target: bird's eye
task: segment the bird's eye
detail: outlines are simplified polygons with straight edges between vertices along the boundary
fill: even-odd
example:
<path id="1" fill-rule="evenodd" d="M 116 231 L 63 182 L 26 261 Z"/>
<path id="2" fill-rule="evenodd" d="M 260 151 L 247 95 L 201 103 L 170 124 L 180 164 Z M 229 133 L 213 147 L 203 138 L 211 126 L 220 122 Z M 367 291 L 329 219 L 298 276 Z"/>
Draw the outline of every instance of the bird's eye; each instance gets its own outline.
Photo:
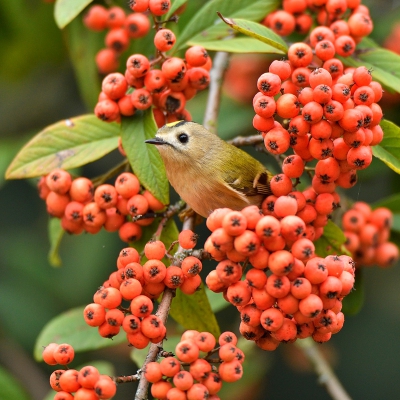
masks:
<path id="1" fill-rule="evenodd" d="M 182 133 L 178 135 L 178 139 L 180 142 L 180 143 L 184 144 L 188 142 L 189 138 L 189 137 L 186 133 Z"/>

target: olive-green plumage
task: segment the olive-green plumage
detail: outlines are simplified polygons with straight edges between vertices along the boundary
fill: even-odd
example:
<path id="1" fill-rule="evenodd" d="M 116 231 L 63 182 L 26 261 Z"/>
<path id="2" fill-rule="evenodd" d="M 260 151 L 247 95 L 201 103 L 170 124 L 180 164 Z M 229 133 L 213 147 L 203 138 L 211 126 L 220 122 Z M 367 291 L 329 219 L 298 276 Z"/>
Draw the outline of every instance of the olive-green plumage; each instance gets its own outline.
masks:
<path id="1" fill-rule="evenodd" d="M 183 200 L 198 214 L 207 217 L 214 209 L 226 207 L 236 210 L 240 210 L 249 205 L 255 205 L 260 206 L 263 199 L 270 194 L 269 180 L 272 176 L 261 163 L 245 152 L 227 143 L 201 125 L 191 122 L 180 121 L 162 127 L 158 130 L 154 139 L 145 141 L 156 145 L 164 162 L 167 176 L 171 184 Z"/>

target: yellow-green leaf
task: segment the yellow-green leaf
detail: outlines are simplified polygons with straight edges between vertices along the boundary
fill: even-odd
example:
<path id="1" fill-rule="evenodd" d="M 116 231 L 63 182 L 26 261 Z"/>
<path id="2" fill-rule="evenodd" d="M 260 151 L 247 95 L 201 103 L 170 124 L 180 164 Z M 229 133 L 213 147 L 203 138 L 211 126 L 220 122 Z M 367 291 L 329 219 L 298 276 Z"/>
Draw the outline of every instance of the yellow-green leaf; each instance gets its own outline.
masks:
<path id="1" fill-rule="evenodd" d="M 57 218 L 50 218 L 48 225 L 48 233 L 50 244 L 50 249 L 48 255 L 48 259 L 51 266 L 56 267 L 60 267 L 62 263 L 59 253 L 59 247 L 61 243 L 62 238 L 65 232 L 61 226 L 61 220 Z"/>
<path id="2" fill-rule="evenodd" d="M 195 45 L 199 45 L 204 47 L 205 49 L 215 51 L 222 51 L 234 53 L 265 53 L 280 54 L 284 54 L 284 52 L 276 48 L 251 37 L 235 37 L 235 38 L 224 40 L 198 40 L 200 41 L 191 40 L 187 43 L 192 46 Z"/>
<path id="3" fill-rule="evenodd" d="M 249 2 L 241 0 L 212 0 L 204 3 L 204 6 L 196 13 L 180 34 L 175 45 L 175 49 L 178 50 L 186 45 L 188 40 L 199 34 L 206 35 L 208 30 L 217 24 L 221 24 L 217 17 L 217 11 L 229 17 L 239 17 L 254 21 L 260 21 L 268 14 L 276 9 L 280 2 L 276 0 L 258 0 Z"/>
<path id="4" fill-rule="evenodd" d="M 285 54 L 287 52 L 288 48 L 284 40 L 278 35 L 270 29 L 263 25 L 259 23 L 252 21 L 241 19 L 226 18 L 222 14 L 218 12 L 219 17 L 228 25 L 233 29 L 247 36 L 252 37 L 273 47 L 281 52 Z"/>
<path id="5" fill-rule="evenodd" d="M 5 400 L 29 400 L 30 398 L 26 391 L 23 387 L 21 383 L 3 367 L 0 365 L 0 399 Z M 53 392 L 53 398 L 54 396 L 54 390 Z"/>
<path id="6" fill-rule="evenodd" d="M 189 0 L 173 0 L 170 8 L 167 14 L 165 15 L 164 19 L 167 20 L 173 15 L 174 15 L 175 11 L 179 9 L 182 5 L 186 3 Z"/>
<path id="7" fill-rule="evenodd" d="M 373 79 L 381 83 L 384 87 L 386 89 L 392 92 L 400 92 L 400 55 L 396 54 L 389 50 L 381 48 L 379 45 L 369 38 L 364 38 L 358 46 L 356 51 L 352 56 L 344 58 L 338 56 L 344 63 L 346 65 L 354 67 L 364 66 L 371 70 Z"/>
<path id="8" fill-rule="evenodd" d="M 123 331 L 112 339 L 104 338 L 100 336 L 96 327 L 91 327 L 85 323 L 83 315 L 84 306 L 71 309 L 59 315 L 48 322 L 39 335 L 36 341 L 34 349 L 34 356 L 37 361 L 42 361 L 42 355 L 43 347 L 53 342 L 60 343 L 66 343 L 71 344 L 76 352 L 95 350 L 101 348 L 108 347 L 126 342 L 126 336 Z"/>
<path id="9" fill-rule="evenodd" d="M 361 309 L 363 305 L 365 296 L 364 293 L 364 285 L 363 272 L 363 268 L 357 268 L 356 271 L 354 287 L 352 291 L 343 299 L 343 307 L 342 312 L 346 315 L 354 315 L 358 313 Z"/>
<path id="10" fill-rule="evenodd" d="M 81 166 L 98 159 L 118 147 L 118 136 L 120 132 L 119 126 L 114 123 L 110 124 L 100 121 L 94 114 L 90 114 L 61 121 L 47 127 L 32 138 L 20 151 L 7 169 L 6 174 L 6 179 L 19 179 L 35 177 L 44 175 L 56 168 L 70 169 Z"/>
<path id="11" fill-rule="evenodd" d="M 59 28 L 62 29 L 68 24 L 89 4 L 94 0 L 57 0 L 54 9 L 54 14 L 55 20 Z"/>
<path id="12" fill-rule="evenodd" d="M 400 193 L 396 193 L 396 194 L 390 196 L 379 200 L 379 201 L 375 202 L 370 206 L 374 209 L 375 209 L 379 207 L 386 207 L 392 211 L 394 213 L 400 213 Z"/>
<path id="13" fill-rule="evenodd" d="M 98 51 L 104 47 L 104 34 L 87 29 L 84 25 L 81 18 L 76 18 L 64 29 L 63 33 L 77 81 L 79 90 L 88 110 L 93 110 L 98 100 L 98 96 L 101 89 L 101 77 L 97 69 L 95 61 L 95 57 Z"/>
<path id="14" fill-rule="evenodd" d="M 336 224 L 331 221 L 328 221 L 328 224 L 324 227 L 324 231 L 322 236 L 315 242 L 315 252 L 318 256 L 323 257 L 332 254 L 340 255 L 344 254 L 351 255 L 345 247 L 344 244 L 346 240 L 345 236 L 343 232 Z"/>
<path id="15" fill-rule="evenodd" d="M 154 138 L 157 129 L 152 110 L 149 109 L 143 112 L 137 111 L 133 117 L 122 118 L 122 128 L 121 135 L 123 147 L 133 170 L 144 187 L 148 190 L 159 200 L 164 204 L 168 204 L 169 200 L 169 184 L 166 176 L 164 164 L 158 151 L 155 146 L 145 143 L 145 140 Z"/>
<path id="16" fill-rule="evenodd" d="M 380 144 L 372 147 L 373 155 L 378 158 L 382 161 L 394 171 L 400 175 L 400 129 L 397 125 L 390 121 L 386 120 L 382 120 L 380 124 L 383 130 L 384 134 L 383 139 Z"/>
<path id="17" fill-rule="evenodd" d="M 219 326 L 215 316 L 212 310 L 204 288 L 203 283 L 197 292 L 192 295 L 183 294 L 179 289 L 176 291 L 176 295 L 172 302 L 170 313 L 172 318 L 186 329 L 192 329 L 200 331 L 206 331 L 212 333 L 217 339 L 220 334 Z"/>

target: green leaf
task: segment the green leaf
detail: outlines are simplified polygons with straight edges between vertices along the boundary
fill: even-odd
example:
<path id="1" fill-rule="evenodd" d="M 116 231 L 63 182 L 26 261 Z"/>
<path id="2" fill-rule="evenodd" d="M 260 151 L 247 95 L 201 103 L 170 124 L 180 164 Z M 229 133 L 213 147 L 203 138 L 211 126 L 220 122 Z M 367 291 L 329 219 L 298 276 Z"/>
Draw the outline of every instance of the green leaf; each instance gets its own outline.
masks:
<path id="1" fill-rule="evenodd" d="M 355 67 L 364 66 L 372 70 L 373 79 L 378 81 L 388 90 L 398 92 L 400 91 L 400 56 L 386 49 L 384 49 L 368 38 L 364 38 L 362 42 L 357 46 L 357 50 L 352 56 L 344 58 L 343 57 L 339 57 L 345 65 Z"/>
<path id="2" fill-rule="evenodd" d="M 400 214 L 393 214 L 393 221 L 392 230 L 397 232 L 400 233 Z"/>
<path id="3" fill-rule="evenodd" d="M 37 361 L 42 361 L 42 355 L 43 347 L 53 342 L 58 343 L 70 343 L 74 348 L 75 352 L 80 352 L 108 347 L 126 342 L 126 336 L 122 331 L 112 339 L 107 339 L 100 336 L 97 328 L 91 327 L 85 323 L 83 316 L 84 306 L 68 310 L 49 321 L 42 330 L 36 341 L 34 349 L 34 356 Z"/>
<path id="4" fill-rule="evenodd" d="M 29 141 L 20 151 L 7 169 L 6 174 L 6 179 L 18 179 L 42 176 L 57 168 L 69 169 L 81 166 L 98 159 L 118 147 L 118 135 L 120 131 L 117 124 L 108 124 L 101 121 L 93 114 L 90 114 L 61 121 L 49 126 L 40 132 Z"/>
<path id="5" fill-rule="evenodd" d="M 77 18 L 64 29 L 63 34 L 67 45 L 77 81 L 79 90 L 88 110 L 93 110 L 98 100 L 98 96 L 101 89 L 101 77 L 98 72 L 96 64 L 94 60 L 97 53 L 100 49 L 104 47 L 104 34 L 97 32 L 91 31 L 84 26 L 81 18 Z"/>
<path id="6" fill-rule="evenodd" d="M 325 257 L 332 254 L 342 255 L 343 254 L 351 255 L 345 247 L 344 244 L 346 240 L 345 236 L 343 232 L 336 224 L 329 220 L 327 225 L 324 227 L 324 231 L 322 236 L 315 242 L 315 253 L 321 257 Z"/>
<path id="7" fill-rule="evenodd" d="M 390 121 L 386 120 L 382 120 L 380 124 L 383 130 L 384 134 L 383 139 L 380 144 L 372 147 L 373 155 L 378 158 L 382 161 L 390 168 L 397 173 L 400 174 L 400 129 L 397 125 Z"/>
<path id="8" fill-rule="evenodd" d="M 274 47 L 260 41 L 256 39 L 248 37 L 236 37 L 231 39 L 225 40 L 203 40 L 197 41 L 191 40 L 187 43 L 192 46 L 197 45 L 203 46 L 206 50 L 221 51 L 236 53 L 264 53 L 281 54 L 285 54 L 279 50 Z"/>
<path id="9" fill-rule="evenodd" d="M 144 140 L 154 138 L 157 128 L 154 119 L 152 110 L 149 109 L 142 113 L 137 111 L 133 117 L 125 118 L 122 119 L 122 131 L 121 135 L 123 147 L 133 170 L 144 187 L 148 190 L 160 201 L 164 204 L 169 204 L 169 184 L 166 176 L 164 164 L 158 151 L 154 145 L 146 144 Z"/>
<path id="10" fill-rule="evenodd" d="M 371 204 L 371 208 L 375 209 L 379 207 L 385 207 L 389 209 L 394 213 L 400 213 L 400 193 L 398 193 L 380 200 Z"/>
<path id="11" fill-rule="evenodd" d="M 54 9 L 54 14 L 55 20 L 59 28 L 62 29 L 68 24 L 89 4 L 94 0 L 57 0 Z"/>
<path id="12" fill-rule="evenodd" d="M 5 368 L 0 365 L 0 399 L 5 400 L 29 400 L 30 398 L 22 386 Z M 54 390 L 53 395 L 54 397 Z"/>
<path id="13" fill-rule="evenodd" d="M 205 291 L 213 312 L 216 313 L 226 308 L 231 304 L 225 300 L 222 294 L 223 293 L 216 293 L 205 287 Z"/>
<path id="14" fill-rule="evenodd" d="M 270 29 L 263 25 L 259 23 L 252 21 L 241 19 L 225 18 L 222 14 L 218 12 L 219 17 L 228 25 L 233 29 L 247 36 L 252 37 L 265 43 L 278 50 L 281 53 L 286 55 L 288 48 L 284 40 L 278 35 Z"/>
<path id="15" fill-rule="evenodd" d="M 175 12 L 177 10 L 184 4 L 189 0 L 173 0 L 170 8 L 167 14 L 165 15 L 164 20 L 168 20 Z"/>
<path id="16" fill-rule="evenodd" d="M 364 302 L 365 295 L 363 273 L 363 268 L 357 268 L 355 276 L 355 282 L 353 290 L 344 298 L 342 302 L 343 306 L 342 311 L 345 315 L 354 315 L 360 312 Z"/>
<path id="17" fill-rule="evenodd" d="M 95 360 L 93 361 L 89 361 L 84 364 L 80 365 L 76 367 L 74 365 L 74 369 L 78 371 L 83 368 L 90 365 L 91 366 L 95 367 L 102 375 L 114 376 L 115 374 L 115 369 L 113 364 L 107 361 L 101 360 Z M 55 393 L 52 389 L 44 398 L 43 400 L 54 400 L 54 397 Z"/>
<path id="18" fill-rule="evenodd" d="M 61 243 L 62 238 L 65 232 L 61 226 L 61 220 L 57 218 L 50 218 L 48 224 L 48 233 L 50 244 L 50 249 L 48 254 L 48 258 L 49 262 L 52 267 L 59 267 L 63 264 L 59 255 L 59 247 Z"/>
<path id="19" fill-rule="evenodd" d="M 217 338 L 220 334 L 220 330 L 215 316 L 212 310 L 204 288 L 203 283 L 199 290 L 192 295 L 187 295 L 178 290 L 176 292 L 176 296 L 173 300 L 171 305 L 170 314 L 172 318 L 186 329 L 192 329 L 200 331 L 207 331 L 213 334 Z"/>
<path id="20" fill-rule="evenodd" d="M 217 11 L 229 17 L 238 17 L 253 21 L 262 19 L 268 14 L 277 8 L 280 2 L 276 0 L 259 0 L 250 2 L 246 2 L 242 0 L 213 0 L 208 2 L 199 10 L 185 27 L 178 37 L 175 47 L 176 51 L 185 46 L 187 41 L 199 34 L 207 35 L 207 30 L 214 26 L 214 24 L 221 24 L 217 18 Z"/>

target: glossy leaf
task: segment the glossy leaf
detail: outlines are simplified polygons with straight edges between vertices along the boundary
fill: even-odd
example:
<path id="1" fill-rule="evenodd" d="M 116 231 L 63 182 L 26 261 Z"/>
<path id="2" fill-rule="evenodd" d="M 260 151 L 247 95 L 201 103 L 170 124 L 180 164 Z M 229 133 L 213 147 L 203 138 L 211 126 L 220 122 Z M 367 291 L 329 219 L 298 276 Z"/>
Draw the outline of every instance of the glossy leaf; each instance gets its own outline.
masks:
<path id="1" fill-rule="evenodd" d="M 166 176 L 164 164 L 158 151 L 154 145 L 146 144 L 144 140 L 154 138 L 157 129 L 151 108 L 142 113 L 137 111 L 133 117 L 122 118 L 122 130 L 121 134 L 123 147 L 133 170 L 144 187 L 148 190 L 159 200 L 164 204 L 168 204 L 169 200 L 169 184 Z"/>
<path id="2" fill-rule="evenodd" d="M 354 315 L 358 313 L 361 309 L 363 305 L 365 296 L 364 285 L 363 272 L 363 268 L 356 269 L 355 282 L 353 290 L 343 299 L 343 305 L 342 312 L 346 315 Z"/>
<path id="3" fill-rule="evenodd" d="M 101 121 L 92 114 L 82 116 L 61 121 L 49 126 L 32 138 L 19 152 L 10 165 L 6 172 L 6 179 L 20 179 L 41 176 L 46 174 L 56 168 L 70 169 L 81 166 L 98 159 L 115 149 L 118 145 L 118 137 L 120 130 L 117 124 L 108 124 Z"/>
<path id="4" fill-rule="evenodd" d="M 259 0 L 250 2 L 246 2 L 242 0 L 213 0 L 206 3 L 194 16 L 181 32 L 176 42 L 175 49 L 177 50 L 185 46 L 186 42 L 195 36 L 201 33 L 206 35 L 207 30 L 214 26 L 214 24 L 220 24 L 217 15 L 217 11 L 228 17 L 238 17 L 249 20 L 256 21 L 262 20 L 266 15 L 276 9 L 279 3 L 277 0 Z"/>
<path id="5" fill-rule="evenodd" d="M 393 170 L 400 175 L 400 129 L 397 125 L 390 121 L 386 120 L 382 120 L 380 124 L 383 130 L 384 134 L 383 139 L 379 145 L 372 147 L 373 155 L 378 158 L 382 161 Z"/>
<path id="6" fill-rule="evenodd" d="M 211 291 L 211 290 L 206 287 L 205 290 L 210 304 L 213 312 L 216 313 L 226 308 L 231 304 L 225 300 L 222 294 L 223 293 L 216 293 Z"/>
<path id="7" fill-rule="evenodd" d="M 315 252 L 318 256 L 323 257 L 333 254 L 341 255 L 344 254 L 350 255 L 344 245 L 346 239 L 343 232 L 336 224 L 329 220 L 328 223 L 324 228 L 324 232 L 322 236 L 318 240 L 314 242 L 315 246 Z"/>
<path id="8" fill-rule="evenodd" d="M 54 12 L 55 20 L 59 28 L 62 29 L 74 19 L 78 16 L 81 11 L 89 4 L 94 0 L 57 0 L 54 7 Z"/>
<path id="9" fill-rule="evenodd" d="M 30 398 L 27 393 L 23 387 L 5 368 L 0 365 L 0 400 L 29 400 Z M 54 396 L 54 390 L 53 392 L 53 398 Z"/>
<path id="10" fill-rule="evenodd" d="M 200 331 L 207 331 L 211 333 L 217 338 L 220 334 L 220 330 L 215 316 L 212 310 L 204 288 L 203 283 L 199 290 L 192 295 L 183 294 L 179 289 L 176 291 L 176 295 L 172 302 L 170 313 L 172 318 L 186 329 L 192 329 Z"/>
<path id="11" fill-rule="evenodd" d="M 219 17 L 228 25 L 233 29 L 247 36 L 252 37 L 273 47 L 283 54 L 286 54 L 288 48 L 286 44 L 282 38 L 270 29 L 261 24 L 256 22 L 243 19 L 238 19 L 228 18 L 224 17 L 221 13 L 218 13 Z"/>
<path id="12" fill-rule="evenodd" d="M 51 266 L 56 267 L 61 267 L 62 263 L 59 253 L 59 247 L 61 243 L 62 238 L 65 232 L 61 226 L 61 220 L 57 218 L 50 218 L 48 225 L 48 233 L 50 244 L 50 249 L 48 255 L 48 260 Z"/>
<path id="13" fill-rule="evenodd" d="M 68 48 L 78 85 L 82 98 L 87 106 L 88 110 L 93 110 L 98 100 L 98 96 L 101 89 L 101 77 L 98 72 L 96 64 L 94 61 L 98 51 L 104 47 L 104 35 L 98 32 L 91 31 L 84 26 L 81 18 L 77 18 L 66 27 L 63 32 Z"/>
<path id="14" fill-rule="evenodd" d="M 400 214 L 393 214 L 393 218 L 392 231 L 396 231 L 396 232 L 400 233 Z"/>
<path id="15" fill-rule="evenodd" d="M 166 15 L 165 14 L 164 20 L 168 20 L 175 12 L 177 10 L 184 4 L 187 3 L 188 0 L 173 0 L 170 8 Z"/>
<path id="16" fill-rule="evenodd" d="M 371 208 L 375 209 L 379 207 L 386 207 L 392 211 L 394 213 L 400 213 L 400 193 L 398 193 L 380 200 L 371 204 Z"/>
<path id="17" fill-rule="evenodd" d="M 42 355 L 43 347 L 52 342 L 61 343 L 67 343 L 71 344 L 76 352 L 80 352 L 108 347 L 126 342 L 126 336 L 123 331 L 112 339 L 104 338 L 100 336 L 96 327 L 91 327 L 86 324 L 83 317 L 83 313 L 84 307 L 77 307 L 63 313 L 54 318 L 46 324 L 39 335 L 36 341 L 34 351 L 34 356 L 37 361 L 42 361 Z"/>
<path id="18" fill-rule="evenodd" d="M 357 47 L 357 51 L 350 57 L 343 58 L 339 57 L 344 63 L 346 65 L 354 67 L 364 66 L 372 70 L 372 77 L 383 85 L 384 88 L 392 92 L 400 92 L 400 55 L 396 54 L 389 50 L 382 48 L 369 38 L 364 38 L 362 42 Z"/>
<path id="19" fill-rule="evenodd" d="M 225 40 L 214 40 L 206 41 L 208 40 L 201 41 L 203 40 L 197 41 L 191 40 L 187 43 L 192 46 L 197 45 L 203 46 L 205 49 L 215 51 L 223 51 L 233 53 L 258 53 L 285 54 L 279 50 L 274 47 L 260 41 L 256 39 L 248 37 L 236 37 L 231 39 Z"/>

